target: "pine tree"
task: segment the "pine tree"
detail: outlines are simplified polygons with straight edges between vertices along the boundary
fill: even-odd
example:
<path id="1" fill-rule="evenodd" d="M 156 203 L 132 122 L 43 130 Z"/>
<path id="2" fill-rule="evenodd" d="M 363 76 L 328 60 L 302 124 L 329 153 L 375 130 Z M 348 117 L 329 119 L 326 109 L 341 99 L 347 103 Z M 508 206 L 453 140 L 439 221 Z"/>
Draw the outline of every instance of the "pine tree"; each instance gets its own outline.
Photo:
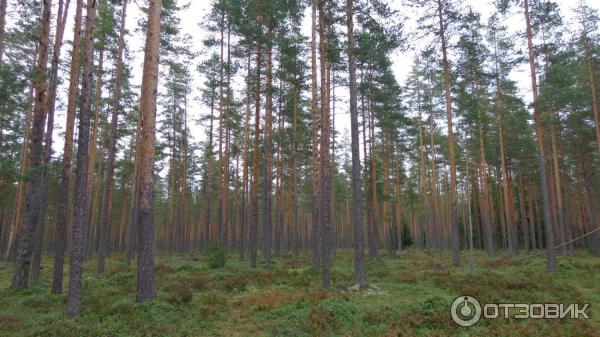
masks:
<path id="1" fill-rule="evenodd" d="M 71 238 L 70 266 L 69 275 L 69 284 L 66 308 L 67 315 L 73 317 L 79 315 L 83 272 L 83 261 L 85 245 L 85 236 L 88 219 L 89 205 L 87 180 L 88 170 L 88 157 L 91 111 L 92 107 L 91 103 L 93 78 L 93 59 L 94 37 L 97 3 L 93 0 L 88 0 L 86 7 L 86 21 L 83 45 L 83 56 L 81 102 L 79 117 L 77 162 L 74 201 L 73 230 Z"/>
<path id="2" fill-rule="evenodd" d="M 144 65 L 141 94 L 139 135 L 137 139 L 139 145 L 138 149 L 141 155 L 136 158 L 139 162 L 139 181 L 135 187 L 138 210 L 137 221 L 138 238 L 137 253 L 137 301 L 141 302 L 154 298 L 156 294 L 154 282 L 155 233 L 154 222 L 154 166 L 155 144 L 155 126 L 159 59 L 160 51 L 160 35 L 162 0 L 151 0 L 149 4 L 148 15 Z"/>
<path id="3" fill-rule="evenodd" d="M 77 95 L 80 66 L 79 62 L 80 56 L 80 42 L 83 0 L 77 0 L 75 12 L 73 34 L 73 45 L 71 54 L 69 88 L 64 141 L 62 167 L 59 192 L 58 209 L 58 213 L 56 223 L 56 229 L 57 237 L 55 250 L 52 292 L 56 294 L 62 292 L 63 284 L 63 269 L 67 238 L 67 221 L 70 202 L 69 197 L 69 191 L 73 150 L 73 138 L 75 118 L 75 112 L 77 108 Z"/>
<path id="4" fill-rule="evenodd" d="M 43 143 L 45 111 L 45 103 L 47 92 L 46 74 L 48 59 L 48 50 L 50 30 L 51 9 L 52 5 L 51 0 L 45 0 L 43 4 L 43 12 L 40 24 L 41 32 L 39 43 L 36 70 L 33 85 L 35 92 L 35 97 L 33 115 L 31 127 L 31 138 L 29 151 L 31 176 L 25 193 L 24 212 L 23 220 L 17 235 L 15 265 L 11 288 L 26 288 L 28 284 L 33 246 L 34 234 L 39 223 L 40 211 L 39 204 L 43 201 L 39 199 L 43 196 L 42 185 L 43 173 Z"/>

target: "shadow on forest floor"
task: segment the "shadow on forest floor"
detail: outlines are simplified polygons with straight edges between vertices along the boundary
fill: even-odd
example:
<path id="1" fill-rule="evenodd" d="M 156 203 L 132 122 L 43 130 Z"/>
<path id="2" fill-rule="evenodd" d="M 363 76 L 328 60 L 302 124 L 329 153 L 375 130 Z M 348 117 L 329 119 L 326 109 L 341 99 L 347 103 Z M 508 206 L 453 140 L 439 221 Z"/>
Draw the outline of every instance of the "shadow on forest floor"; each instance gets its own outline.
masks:
<path id="1" fill-rule="evenodd" d="M 297 336 L 588 336 L 600 336 L 600 259 L 581 253 L 575 256 L 559 257 L 559 271 L 552 275 L 546 272 L 544 257 L 490 259 L 480 253 L 476 253 L 473 271 L 467 265 L 457 268 L 451 266 L 449 256 L 430 257 L 422 253 L 405 253 L 396 258 L 384 257 L 368 264 L 369 281 L 379 289 L 373 292 L 346 291 L 353 283 L 352 252 L 338 249 L 334 260 L 332 273 L 333 291 L 325 291 L 320 286 L 320 275 L 310 267 L 311 257 L 305 254 L 299 259 L 291 257 L 276 257 L 271 265 L 262 264 L 256 269 L 251 269 L 247 261 L 240 262 L 235 255 L 228 256 L 225 268 L 209 269 L 204 257 L 199 255 L 159 255 L 156 260 L 157 300 L 140 304 L 135 302 L 135 268 L 124 267 L 122 256 L 116 254 L 107 261 L 107 271 L 102 277 L 95 274 L 95 261 L 88 261 L 85 266 L 81 316 L 73 321 L 64 315 L 65 295 L 50 295 L 52 257 L 44 257 L 41 281 L 24 290 L 9 290 L 11 268 L 5 263 L 0 265 L 0 336 Z M 459 295 L 470 295 L 485 303 L 591 303 L 591 318 L 574 320 L 507 319 L 483 320 L 466 329 L 452 322 L 450 311 L 451 302 Z"/>

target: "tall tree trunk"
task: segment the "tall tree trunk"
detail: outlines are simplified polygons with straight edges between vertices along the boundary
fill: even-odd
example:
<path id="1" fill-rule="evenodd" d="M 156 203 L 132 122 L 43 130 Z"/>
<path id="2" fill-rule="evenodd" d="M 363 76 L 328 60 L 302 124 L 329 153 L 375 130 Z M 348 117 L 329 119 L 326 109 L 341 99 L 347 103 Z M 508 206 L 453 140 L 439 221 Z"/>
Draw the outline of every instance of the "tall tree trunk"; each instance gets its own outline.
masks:
<path id="1" fill-rule="evenodd" d="M 256 269 L 257 257 L 257 236 L 258 214 L 258 184 L 260 177 L 260 165 L 259 161 L 260 153 L 260 95 L 261 80 L 260 77 L 261 73 L 262 57 L 262 52 L 261 45 L 257 44 L 256 78 L 255 105 L 255 117 L 254 140 L 252 175 L 251 202 L 251 218 L 249 232 L 249 247 L 251 259 L 251 267 Z"/>
<path id="2" fill-rule="evenodd" d="M 80 310 L 80 301 L 83 270 L 82 266 L 84 254 L 86 229 L 88 222 L 88 201 L 89 195 L 87 186 L 88 162 L 88 152 L 90 136 L 91 102 L 93 79 L 93 58 L 96 12 L 96 0 L 87 0 L 86 27 L 84 36 L 81 99 L 81 104 L 79 117 L 77 162 L 74 201 L 73 229 L 71 241 L 69 284 L 66 308 L 67 315 L 71 317 L 79 315 Z"/>
<path id="3" fill-rule="evenodd" d="M 489 202 L 490 196 L 490 189 L 488 181 L 488 166 L 486 161 L 483 137 L 483 131 L 481 117 L 479 112 L 479 124 L 478 128 L 479 132 L 479 173 L 481 194 L 480 205 L 480 209 L 484 238 L 485 249 L 488 255 L 491 256 L 495 253 L 494 242 L 494 233 L 492 225 L 491 226 L 493 213 L 490 210 L 490 206 Z"/>
<path id="4" fill-rule="evenodd" d="M 154 262 L 155 252 L 154 219 L 154 176 L 156 109 L 159 58 L 160 52 L 160 21 L 162 4 L 162 0 L 151 0 L 149 4 L 144 66 L 140 99 L 141 103 L 140 116 L 141 121 L 140 154 L 140 172 L 139 199 L 137 225 L 138 229 L 137 270 L 137 301 L 141 302 L 154 298 L 156 294 L 154 282 Z"/>
<path id="5" fill-rule="evenodd" d="M 551 127 L 551 141 L 552 163 L 552 175 L 554 179 L 554 194 L 556 202 L 557 229 L 561 246 L 561 252 L 563 255 L 567 253 L 567 245 L 562 245 L 567 241 L 566 236 L 564 212 L 564 205 L 562 192 L 559 153 L 556 125 L 554 123 L 559 123 L 559 118 L 557 113 L 553 111 L 555 121 L 552 122 Z"/>
<path id="6" fill-rule="evenodd" d="M 140 165 L 140 160 L 141 152 L 140 148 L 141 144 L 140 137 L 141 139 L 141 124 L 142 120 L 138 114 L 136 130 L 135 145 L 132 145 L 135 149 L 134 171 L 133 175 L 131 193 L 131 205 L 129 219 L 126 233 L 125 262 L 125 266 L 130 266 L 132 258 L 135 253 L 134 251 L 137 243 L 137 228 L 139 209 L 139 187 Z"/>
<path id="7" fill-rule="evenodd" d="M 503 123 L 503 114 L 498 102 L 500 98 L 499 91 L 496 95 L 496 115 L 498 127 L 499 147 L 500 151 L 499 155 L 500 159 L 502 179 L 502 184 L 504 203 L 504 215 L 506 219 L 506 223 L 508 235 L 508 246 L 509 248 L 508 253 L 510 255 L 518 255 L 519 245 L 518 233 L 516 225 L 516 217 L 514 211 L 514 201 L 510 176 L 507 165 L 505 149 L 505 139 Z"/>
<path id="8" fill-rule="evenodd" d="M 231 105 L 232 101 L 231 92 L 231 52 L 230 48 L 231 32 L 231 24 L 228 18 L 227 35 L 227 79 L 226 83 L 227 95 L 226 110 L 224 115 L 226 126 L 225 138 L 224 161 L 223 173 L 222 177 L 223 181 L 222 199 L 223 211 L 223 216 L 222 218 L 223 224 L 222 228 L 225 245 L 227 248 L 229 233 L 230 223 L 230 218 L 229 214 L 230 210 L 229 203 L 229 192 L 230 170 L 230 152 L 231 148 L 230 144 L 231 138 L 230 116 L 232 109 Z"/>
<path id="9" fill-rule="evenodd" d="M 365 286 L 368 283 L 365 265 L 364 248 L 364 227 L 361 182 L 359 143 L 357 88 L 355 56 L 355 45 L 353 19 L 353 0 L 347 0 L 346 5 L 348 46 L 348 60 L 349 80 L 350 102 L 351 136 L 351 145 L 352 169 L 351 173 L 353 206 L 352 213 L 352 228 L 354 248 L 354 269 L 356 282 L 361 286 Z"/>
<path id="10" fill-rule="evenodd" d="M 44 166 L 42 174 L 42 190 L 39 220 L 35 230 L 33 252 L 32 277 L 33 281 L 38 280 L 41 267 L 41 258 L 44 239 L 43 238 L 47 206 L 48 202 L 47 198 L 48 194 L 48 171 L 52 155 L 53 133 L 56 98 L 58 82 L 58 70 L 64 32 L 64 28 L 70 2 L 69 0 L 64 5 L 63 0 L 59 0 L 57 17 L 56 30 L 51 68 L 48 91 L 49 95 L 46 100 L 47 121 L 44 154 Z"/>
<path id="11" fill-rule="evenodd" d="M 272 80 L 272 43 L 268 41 L 266 52 L 266 72 L 265 95 L 265 127 L 264 131 L 265 165 L 264 191 L 265 195 L 264 210 L 264 234 L 263 238 L 265 247 L 264 256 L 267 263 L 271 263 L 272 229 L 272 178 L 273 180 L 272 163 L 272 120 L 273 103 L 272 96 L 273 91 Z M 268 27 L 267 37 L 272 40 L 272 26 Z"/>
<path id="12" fill-rule="evenodd" d="M 365 191 L 369 191 L 366 194 L 366 200 L 365 204 L 369 206 L 371 196 L 368 175 L 369 177 L 369 157 L 367 148 L 368 144 L 366 135 L 368 127 L 365 111 L 366 111 L 364 94 L 361 94 L 361 116 L 363 129 L 362 132 L 363 156 L 364 176 L 365 176 L 364 187 Z M 372 234 L 373 211 L 370 207 L 366 207 L 367 214 L 366 219 L 366 232 L 369 256 L 372 260 L 377 254 L 377 247 Z M 361 71 L 361 80 L 364 80 L 363 73 Z"/>
<path id="13" fill-rule="evenodd" d="M 437 0 L 438 4 L 438 11 L 442 52 L 443 58 L 445 95 L 448 133 L 448 147 L 450 171 L 450 217 L 452 252 L 452 260 L 454 265 L 457 266 L 460 264 L 460 247 L 459 228 L 457 212 L 456 165 L 456 146 L 453 131 L 453 121 L 450 82 L 450 73 L 447 52 L 443 12 L 442 0 Z"/>
<path id="14" fill-rule="evenodd" d="M 293 107 L 293 139 L 292 170 L 292 203 L 291 211 L 293 212 L 292 217 L 292 239 L 291 243 L 294 256 L 298 258 L 300 248 L 299 235 L 300 237 L 299 228 L 299 218 L 298 214 L 299 210 L 298 195 L 299 194 L 298 187 L 297 159 L 298 155 L 298 101 L 300 94 L 300 85 L 297 81 L 294 94 Z"/>
<path id="15" fill-rule="evenodd" d="M 534 106 L 534 118 L 540 167 L 541 182 L 544 219 L 544 224 L 546 239 L 547 261 L 548 268 L 553 273 L 556 269 L 556 260 L 555 253 L 553 248 L 554 242 L 553 226 L 550 206 L 551 207 L 548 188 L 547 171 L 547 165 L 546 156 L 544 148 L 544 129 L 541 112 L 538 106 L 538 95 L 537 80 L 532 30 L 530 21 L 529 6 L 529 0 L 524 0 L 524 8 L 526 23 L 526 29 L 528 44 L 529 60 L 531 76 L 531 84 Z"/>
<path id="16" fill-rule="evenodd" d="M 75 112 L 77 108 L 77 97 L 80 62 L 80 42 L 83 0 L 76 0 L 76 11 L 74 20 L 73 39 L 73 45 L 71 57 L 70 72 L 70 79 L 64 141 L 63 158 L 61 177 L 59 186 L 58 201 L 58 210 L 56 224 L 56 241 L 53 276 L 52 293 L 58 294 L 62 292 L 64 257 L 66 248 L 68 211 L 70 203 L 69 198 L 69 191 L 73 150 L 73 136 L 74 130 Z"/>
<path id="17" fill-rule="evenodd" d="M 100 46 L 95 84 L 96 84 L 94 96 L 93 113 L 94 111 L 88 154 L 87 185 L 88 194 L 89 212 L 88 216 L 89 222 L 86 228 L 84 236 L 86 240 L 84 251 L 84 258 L 86 258 L 93 249 L 95 239 L 97 223 L 97 213 L 99 207 L 95 207 L 97 202 L 99 192 L 97 187 L 101 186 L 101 177 L 102 173 L 100 168 L 96 173 L 96 160 L 97 154 L 99 151 L 102 158 L 102 150 L 98 151 L 98 139 L 101 116 L 101 100 L 103 80 L 104 46 Z M 102 141 L 99 146 L 102 147 L 103 143 Z M 100 163 L 99 167 L 103 167 Z"/>
<path id="18" fill-rule="evenodd" d="M 372 218 L 370 223 L 371 227 L 372 254 L 371 258 L 375 260 L 379 259 L 380 238 L 379 231 L 379 222 L 380 216 L 377 189 L 376 149 L 375 142 L 375 112 L 373 108 L 372 85 L 372 71 L 371 64 L 369 64 L 367 79 L 369 87 L 367 98 L 368 102 L 369 128 L 370 135 L 369 140 L 369 163 L 370 167 L 369 172 L 370 173 L 369 182 L 371 213 Z"/>
<path id="19" fill-rule="evenodd" d="M 205 234 L 204 236 L 205 244 L 209 244 L 211 240 L 210 239 L 210 235 L 212 195 L 212 181 L 211 183 L 212 175 L 213 149 L 213 132 L 214 110 L 214 88 L 211 95 L 210 112 L 210 116 L 208 137 L 207 152 L 207 171 L 206 176 L 205 219 Z"/>
<path id="20" fill-rule="evenodd" d="M 183 244 L 184 251 L 189 251 L 191 246 L 191 229 L 188 220 L 189 216 L 188 215 L 189 209 L 188 200 L 189 202 L 188 193 L 188 154 L 189 148 L 188 148 L 187 107 L 187 92 L 184 97 L 183 125 L 182 136 L 182 160 L 183 162 L 181 166 L 181 179 L 182 183 L 180 195 L 181 205 L 181 221 L 184 227 L 184 246 Z M 186 86 L 186 92 L 189 90 Z"/>
<path id="21" fill-rule="evenodd" d="M 497 45 L 497 42 L 494 38 L 494 58 L 496 77 L 495 110 L 499 142 L 502 182 L 504 201 L 504 213 L 509 234 L 509 255 L 518 254 L 519 246 L 519 242 L 516 216 L 514 210 L 514 200 L 512 190 L 510 175 L 508 169 L 506 160 L 505 139 L 504 128 L 503 124 L 504 120 L 503 109 L 501 105 L 501 89 L 500 84 Z"/>
<path id="22" fill-rule="evenodd" d="M 318 269 L 321 264 L 320 257 L 320 247 L 319 242 L 321 235 L 321 229 L 319 191 L 319 141 L 320 117 L 318 110 L 317 82 L 316 33 L 316 20 L 317 0 L 311 0 L 311 21 L 312 19 L 311 28 L 311 142 L 312 146 L 311 155 L 312 203 L 312 246 L 313 268 Z"/>
<path id="23" fill-rule="evenodd" d="M 432 199 L 431 204 L 431 235 L 432 247 L 441 252 L 440 238 L 442 235 L 442 226 L 441 215 L 439 211 L 440 207 L 440 200 L 438 184 L 437 161 L 435 149 L 434 138 L 435 130 L 433 114 L 430 114 L 429 118 L 430 124 L 430 141 L 431 163 L 431 175 L 430 194 Z"/>
<path id="24" fill-rule="evenodd" d="M 283 146 L 282 138 L 285 130 L 285 125 L 282 113 L 283 95 L 282 80 L 280 78 L 279 85 L 278 106 L 277 113 L 278 111 L 277 147 L 276 151 L 277 153 L 276 184 L 275 191 L 277 197 L 276 216 L 276 222 L 273 230 L 274 232 L 273 252 L 277 257 L 281 252 L 282 245 L 285 241 L 284 234 L 285 230 L 284 226 L 287 222 L 285 218 L 284 202 L 286 194 L 284 191 L 286 186 L 285 181 L 283 160 L 284 162 L 284 156 L 282 152 Z"/>
<path id="25" fill-rule="evenodd" d="M 419 104 L 418 111 L 418 130 L 419 146 L 418 150 L 419 154 L 419 192 L 421 196 L 421 207 L 420 212 L 421 217 L 418 219 L 423 226 L 429 222 L 427 215 L 429 200 L 426 186 L 425 185 L 425 177 L 427 169 L 425 161 L 424 146 L 423 124 L 421 107 L 420 102 L 420 96 L 418 99 Z M 423 232 L 420 227 L 416 229 L 415 236 L 415 244 L 417 248 L 422 248 L 423 244 L 422 235 Z M 429 243 L 431 233 L 428 226 L 426 231 L 427 235 L 427 248 L 430 248 Z M 419 97 L 420 93 L 418 93 Z"/>
<path id="26" fill-rule="evenodd" d="M 324 0 L 319 0 L 319 44 L 320 64 L 321 86 L 321 123 L 320 156 L 320 175 L 321 181 L 319 201 L 320 207 L 320 218 L 321 230 L 320 243 L 322 270 L 322 281 L 324 289 L 329 289 L 331 281 L 330 271 L 331 247 L 331 185 L 330 141 L 330 120 L 328 86 L 326 71 L 329 63 L 328 56 L 328 51 L 326 43 Z"/>
<path id="27" fill-rule="evenodd" d="M 31 139 L 29 146 L 30 166 L 31 175 L 26 190 L 24 202 L 24 212 L 20 227 L 17 234 L 15 264 L 11 288 L 26 288 L 28 284 L 34 236 L 41 214 L 39 205 L 43 196 L 42 184 L 43 178 L 43 150 L 44 122 L 46 111 L 46 100 L 47 90 L 46 75 L 48 59 L 48 50 L 50 30 L 51 9 L 52 5 L 51 0 L 44 0 L 43 5 L 43 11 L 40 24 L 41 30 L 37 59 L 36 72 L 33 84 L 35 96 L 32 125 L 30 133 Z"/>
<path id="28" fill-rule="evenodd" d="M 115 85 L 113 91 L 113 97 L 109 138 L 108 155 L 102 198 L 100 223 L 99 250 L 97 269 L 97 273 L 103 273 L 105 268 L 105 258 L 109 252 L 110 242 L 110 234 L 112 210 L 112 201 L 114 174 L 114 170 L 116 154 L 116 147 L 118 120 L 118 115 L 120 110 L 122 86 L 123 68 L 123 56 L 126 18 L 127 4 L 128 0 L 123 0 L 117 50 L 117 57 L 115 63 Z"/>
<path id="29" fill-rule="evenodd" d="M 248 195 L 249 167 L 249 148 L 250 118 L 251 110 L 250 112 L 251 90 L 251 78 L 252 74 L 251 63 L 251 46 L 248 49 L 247 69 L 246 82 L 246 107 L 244 125 L 243 158 L 242 197 L 241 202 L 242 200 L 242 219 L 240 229 L 240 260 L 244 259 L 245 250 L 246 234 L 248 223 L 248 209 L 247 205 Z"/>

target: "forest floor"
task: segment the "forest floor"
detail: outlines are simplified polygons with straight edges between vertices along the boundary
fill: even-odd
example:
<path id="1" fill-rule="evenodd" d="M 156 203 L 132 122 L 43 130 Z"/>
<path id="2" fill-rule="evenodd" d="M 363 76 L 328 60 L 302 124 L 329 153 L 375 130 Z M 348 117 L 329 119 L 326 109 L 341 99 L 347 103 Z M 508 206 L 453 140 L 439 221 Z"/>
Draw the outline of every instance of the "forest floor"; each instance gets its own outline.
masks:
<path id="1" fill-rule="evenodd" d="M 139 304 L 135 302 L 136 281 L 134 268 L 124 267 L 121 256 L 114 256 L 108 261 L 107 272 L 102 277 L 95 274 L 95 260 L 86 262 L 80 318 L 73 320 L 64 315 L 65 295 L 50 295 L 51 273 L 51 257 L 44 258 L 41 280 L 25 290 L 8 290 L 12 268 L 8 263 L 0 264 L 0 336 L 287 336 L 588 336 L 600 336 L 600 260 L 582 253 L 569 257 L 559 257 L 559 271 L 552 275 L 547 273 L 543 256 L 510 259 L 503 258 L 491 259 L 476 253 L 472 272 L 464 255 L 465 267 L 452 268 L 449 257 L 407 252 L 395 258 L 385 257 L 368 265 L 369 281 L 380 289 L 373 292 L 350 292 L 347 288 L 353 284 L 352 252 L 339 250 L 335 256 L 332 274 L 334 290 L 324 291 L 320 286 L 320 276 L 311 267 L 308 253 L 300 258 L 277 257 L 271 265 L 260 264 L 256 270 L 250 270 L 248 261 L 239 262 L 237 256 L 229 255 L 225 268 L 209 269 L 203 257 L 195 255 L 158 255 L 157 260 L 157 298 L 153 301 Z M 543 320 L 539 319 L 485 319 L 468 328 L 457 325 L 451 318 L 450 305 L 458 295 L 469 295 L 485 303 L 591 303 L 590 319 Z"/>

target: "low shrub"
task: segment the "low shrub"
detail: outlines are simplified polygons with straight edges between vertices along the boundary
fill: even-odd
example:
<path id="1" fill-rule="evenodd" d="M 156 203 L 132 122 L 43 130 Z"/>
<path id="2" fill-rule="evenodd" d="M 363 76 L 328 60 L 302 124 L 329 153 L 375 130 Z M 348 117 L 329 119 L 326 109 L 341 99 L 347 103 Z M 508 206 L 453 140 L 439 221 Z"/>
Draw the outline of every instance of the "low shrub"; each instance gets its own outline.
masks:
<path id="1" fill-rule="evenodd" d="M 222 268 L 226 265 L 226 251 L 219 243 L 215 242 L 210 244 L 207 248 L 205 252 L 207 266 L 211 269 Z"/>

